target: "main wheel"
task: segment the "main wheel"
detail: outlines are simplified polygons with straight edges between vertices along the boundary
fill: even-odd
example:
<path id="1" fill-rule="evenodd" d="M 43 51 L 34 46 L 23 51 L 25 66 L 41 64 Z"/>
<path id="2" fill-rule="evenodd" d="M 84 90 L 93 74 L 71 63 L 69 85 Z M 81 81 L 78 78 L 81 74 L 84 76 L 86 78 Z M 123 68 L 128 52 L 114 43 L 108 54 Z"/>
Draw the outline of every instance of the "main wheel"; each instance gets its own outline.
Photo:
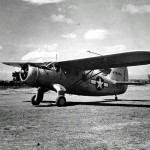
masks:
<path id="1" fill-rule="evenodd" d="M 59 96 L 56 100 L 56 105 L 60 107 L 63 106 L 65 106 L 66 102 L 66 98 L 63 96 Z"/>
<path id="2" fill-rule="evenodd" d="M 33 105 L 39 105 L 41 101 L 39 99 L 38 101 L 36 95 L 34 95 L 31 99 L 32 106 Z"/>
<path id="3" fill-rule="evenodd" d="M 31 100 L 32 105 L 39 105 L 40 103 L 43 99 L 44 94 L 44 90 L 40 87 L 39 89 L 38 87 L 37 94 L 32 97 Z"/>

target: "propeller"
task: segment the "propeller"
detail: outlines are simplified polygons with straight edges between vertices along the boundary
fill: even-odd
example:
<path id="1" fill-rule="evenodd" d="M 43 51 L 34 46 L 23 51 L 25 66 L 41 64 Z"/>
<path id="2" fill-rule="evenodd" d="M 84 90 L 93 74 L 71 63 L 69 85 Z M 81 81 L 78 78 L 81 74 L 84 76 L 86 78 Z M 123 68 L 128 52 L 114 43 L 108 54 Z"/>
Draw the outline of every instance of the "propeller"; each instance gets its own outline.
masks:
<path id="1" fill-rule="evenodd" d="M 23 65 L 23 66 L 21 70 L 21 73 L 20 73 L 22 80 L 25 80 L 27 78 L 29 69 L 27 64 Z"/>

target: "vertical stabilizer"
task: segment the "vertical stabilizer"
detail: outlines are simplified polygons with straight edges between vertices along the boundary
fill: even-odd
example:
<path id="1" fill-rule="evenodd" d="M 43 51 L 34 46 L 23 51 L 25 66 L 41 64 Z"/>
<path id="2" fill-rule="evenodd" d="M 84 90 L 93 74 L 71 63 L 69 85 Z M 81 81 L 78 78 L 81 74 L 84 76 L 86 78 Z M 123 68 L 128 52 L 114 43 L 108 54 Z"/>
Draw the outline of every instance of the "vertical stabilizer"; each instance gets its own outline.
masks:
<path id="1" fill-rule="evenodd" d="M 116 81 L 128 81 L 128 69 L 126 67 L 123 67 L 119 68 L 113 68 L 110 74 L 109 78 Z"/>

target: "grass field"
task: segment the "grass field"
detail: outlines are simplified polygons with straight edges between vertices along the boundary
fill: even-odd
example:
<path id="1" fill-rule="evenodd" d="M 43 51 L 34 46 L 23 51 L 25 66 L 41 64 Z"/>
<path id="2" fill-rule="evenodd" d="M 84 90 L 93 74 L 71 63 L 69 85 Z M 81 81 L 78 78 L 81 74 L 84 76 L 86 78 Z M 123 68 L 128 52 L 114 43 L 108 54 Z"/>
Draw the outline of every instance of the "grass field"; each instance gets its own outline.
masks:
<path id="1" fill-rule="evenodd" d="M 150 150 L 150 86 L 131 86 L 125 94 L 118 96 L 119 100 L 114 102 L 114 96 L 104 97 L 94 97 L 72 96 L 66 95 L 67 101 L 67 107 L 56 107 L 54 103 L 50 103 L 56 99 L 56 94 L 52 92 L 45 93 L 44 101 L 37 107 L 32 106 L 30 102 L 30 98 L 36 91 L 36 89 L 5 89 L 0 91 L 0 150 L 87 150 L 85 149 L 92 150 Z"/>

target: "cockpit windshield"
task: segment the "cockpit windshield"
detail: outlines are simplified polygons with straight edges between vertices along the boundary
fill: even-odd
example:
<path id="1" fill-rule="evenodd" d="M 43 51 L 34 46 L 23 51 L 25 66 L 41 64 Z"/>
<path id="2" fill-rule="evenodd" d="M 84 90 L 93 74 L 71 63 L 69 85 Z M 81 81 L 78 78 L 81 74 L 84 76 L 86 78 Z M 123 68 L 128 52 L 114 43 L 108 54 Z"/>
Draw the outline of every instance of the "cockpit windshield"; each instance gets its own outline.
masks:
<path id="1" fill-rule="evenodd" d="M 46 64 L 46 67 L 51 70 L 55 70 L 57 72 L 61 71 L 60 70 L 60 65 L 57 63 L 50 63 Z"/>
<path id="2" fill-rule="evenodd" d="M 49 62 L 51 63 L 47 63 L 46 66 L 48 69 L 52 70 L 53 66 L 53 63 Z"/>

